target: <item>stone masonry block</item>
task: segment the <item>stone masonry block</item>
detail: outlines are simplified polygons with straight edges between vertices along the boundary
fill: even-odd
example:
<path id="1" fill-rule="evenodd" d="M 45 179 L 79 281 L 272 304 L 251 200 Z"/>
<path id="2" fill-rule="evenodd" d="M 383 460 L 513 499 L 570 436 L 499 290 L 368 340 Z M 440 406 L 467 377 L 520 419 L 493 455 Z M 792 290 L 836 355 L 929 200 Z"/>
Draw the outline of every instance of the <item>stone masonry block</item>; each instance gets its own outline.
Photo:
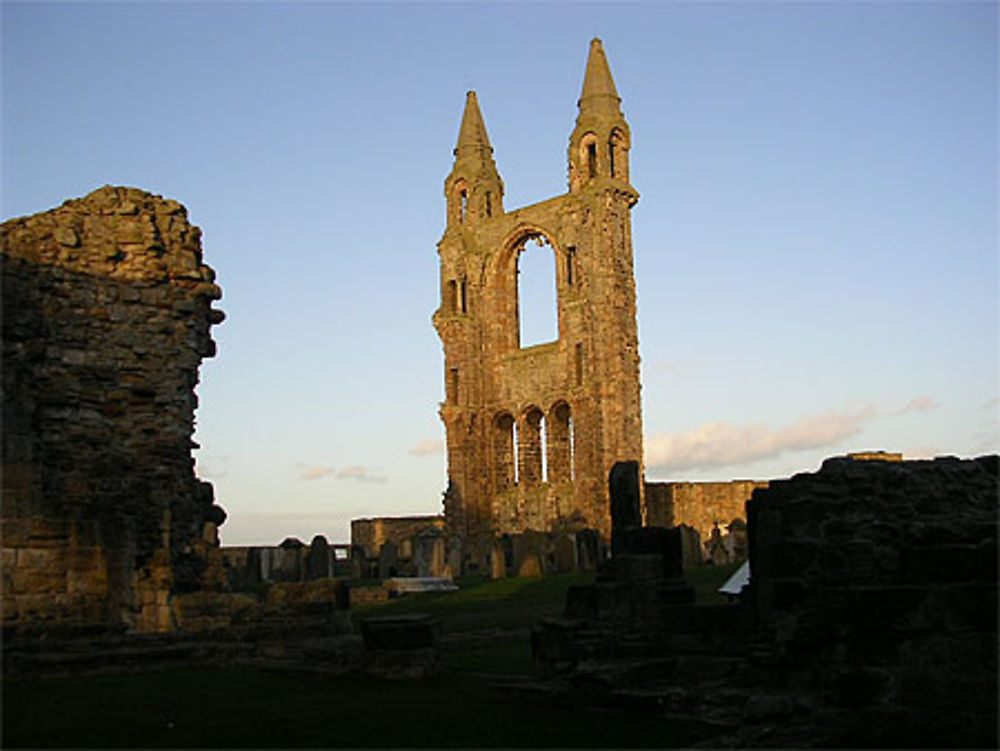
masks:
<path id="1" fill-rule="evenodd" d="M 51 573 L 53 572 L 25 569 L 19 569 L 12 572 L 11 583 L 12 593 L 18 595 L 37 595 L 61 593 L 66 591 L 67 581 L 65 572 Z"/>

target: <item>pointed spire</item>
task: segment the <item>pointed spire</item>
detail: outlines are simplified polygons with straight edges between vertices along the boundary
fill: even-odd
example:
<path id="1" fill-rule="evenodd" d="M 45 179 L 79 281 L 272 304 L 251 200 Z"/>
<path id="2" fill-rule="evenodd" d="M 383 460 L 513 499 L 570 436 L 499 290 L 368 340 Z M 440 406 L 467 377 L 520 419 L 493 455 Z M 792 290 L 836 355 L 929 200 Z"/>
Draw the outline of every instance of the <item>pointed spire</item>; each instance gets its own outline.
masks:
<path id="1" fill-rule="evenodd" d="M 457 144 L 453 154 L 460 159 L 467 156 L 479 156 L 492 154 L 492 147 L 490 143 L 479 107 L 475 91 L 468 91 Z"/>
<path id="2" fill-rule="evenodd" d="M 454 151 L 455 161 L 451 172 L 445 182 L 445 193 L 449 206 L 449 225 L 465 223 L 467 218 L 474 222 L 503 213 L 502 200 L 504 189 L 492 155 L 493 150 L 491 146 L 475 92 L 468 91 L 457 143 Z"/>
<path id="3" fill-rule="evenodd" d="M 587 110 L 598 112 L 620 113 L 619 103 L 620 99 L 613 80 L 601 40 L 595 37 L 591 42 L 582 91 L 578 105 L 581 111 L 581 115 Z"/>

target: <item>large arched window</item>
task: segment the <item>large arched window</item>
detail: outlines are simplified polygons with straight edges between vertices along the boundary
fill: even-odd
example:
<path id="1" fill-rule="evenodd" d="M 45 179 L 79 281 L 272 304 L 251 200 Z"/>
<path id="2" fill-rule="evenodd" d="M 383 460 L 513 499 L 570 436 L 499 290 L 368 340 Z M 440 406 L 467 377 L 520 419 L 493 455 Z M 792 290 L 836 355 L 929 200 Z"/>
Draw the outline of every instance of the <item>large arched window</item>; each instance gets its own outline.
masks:
<path id="1" fill-rule="evenodd" d="M 517 305 L 520 348 L 527 347 L 559 339 L 558 316 L 558 302 L 556 282 L 555 251 L 542 234 L 525 239 L 517 250 Z"/>

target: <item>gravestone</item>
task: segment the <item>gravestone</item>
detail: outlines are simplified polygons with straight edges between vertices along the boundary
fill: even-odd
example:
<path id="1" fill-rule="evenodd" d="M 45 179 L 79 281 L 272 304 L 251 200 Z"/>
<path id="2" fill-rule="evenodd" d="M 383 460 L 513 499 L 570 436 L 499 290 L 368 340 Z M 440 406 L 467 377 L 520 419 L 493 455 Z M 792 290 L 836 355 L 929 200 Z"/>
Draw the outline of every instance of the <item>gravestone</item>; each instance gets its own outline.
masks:
<path id="1" fill-rule="evenodd" d="M 311 580 L 330 577 L 332 573 L 331 551 L 327 539 L 322 535 L 316 535 L 312 540 L 305 558 L 305 578 Z"/>
<path id="2" fill-rule="evenodd" d="M 490 552 L 490 571 L 492 579 L 498 579 L 505 578 L 507 574 L 507 558 L 503 546 L 499 540 L 493 543 Z"/>
<path id="3" fill-rule="evenodd" d="M 577 556 L 577 546 L 574 534 L 561 533 L 557 533 L 553 542 L 554 550 L 554 555 L 555 571 L 561 573 L 576 572 Z"/>
<path id="4" fill-rule="evenodd" d="M 609 475 L 609 491 L 612 529 L 611 540 L 611 551 L 612 557 L 628 552 L 628 542 L 629 534 L 642 526 L 639 483 L 639 465 L 635 460 L 625 462 L 617 462 L 612 468 Z"/>

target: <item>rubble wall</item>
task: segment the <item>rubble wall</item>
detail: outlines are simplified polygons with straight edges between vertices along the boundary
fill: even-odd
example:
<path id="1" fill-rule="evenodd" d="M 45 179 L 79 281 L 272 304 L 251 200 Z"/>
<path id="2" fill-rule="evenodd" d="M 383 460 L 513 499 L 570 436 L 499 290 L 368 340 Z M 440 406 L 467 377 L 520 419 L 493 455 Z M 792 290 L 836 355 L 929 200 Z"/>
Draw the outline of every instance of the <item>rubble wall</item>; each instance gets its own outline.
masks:
<path id="1" fill-rule="evenodd" d="M 735 519 L 746 520 L 745 503 L 750 499 L 755 489 L 768 487 L 768 481 L 738 480 L 726 482 L 645 482 L 646 493 L 647 525 L 668 527 L 687 525 L 698 531 L 700 538 L 704 541 L 711 538 L 715 524 L 723 531 Z"/>
<path id="2" fill-rule="evenodd" d="M 827 459 L 819 472 L 771 482 L 768 489 L 757 490 L 748 504 L 751 580 L 748 596 L 757 619 L 756 656 L 772 668 L 785 690 L 812 697 L 843 735 L 834 745 L 920 747 L 995 747 L 997 736 L 997 559 L 998 456 L 968 460 L 941 458 L 931 461 L 886 462 Z"/>
<path id="3" fill-rule="evenodd" d="M 351 521 L 351 544 L 353 548 L 360 548 L 366 557 L 373 558 L 378 556 L 383 545 L 389 542 L 399 545 L 427 529 L 444 529 L 445 521 L 443 516 L 414 516 L 412 517 L 383 517 L 355 519 Z"/>
<path id="4" fill-rule="evenodd" d="M 210 305 L 222 296 L 212 269 L 203 264 L 199 229 L 189 223 L 183 205 L 136 189 L 106 186 L 47 212 L 2 223 L 3 429 L 2 477 L 3 619 L 5 626 L 79 620 L 117 622 L 142 630 L 161 630 L 170 626 L 170 591 L 199 587 L 206 566 L 197 551 L 205 545 L 206 524 L 220 524 L 225 513 L 213 504 L 211 486 L 196 479 L 191 455 L 199 364 L 216 352 L 209 328 L 224 317 Z"/>

